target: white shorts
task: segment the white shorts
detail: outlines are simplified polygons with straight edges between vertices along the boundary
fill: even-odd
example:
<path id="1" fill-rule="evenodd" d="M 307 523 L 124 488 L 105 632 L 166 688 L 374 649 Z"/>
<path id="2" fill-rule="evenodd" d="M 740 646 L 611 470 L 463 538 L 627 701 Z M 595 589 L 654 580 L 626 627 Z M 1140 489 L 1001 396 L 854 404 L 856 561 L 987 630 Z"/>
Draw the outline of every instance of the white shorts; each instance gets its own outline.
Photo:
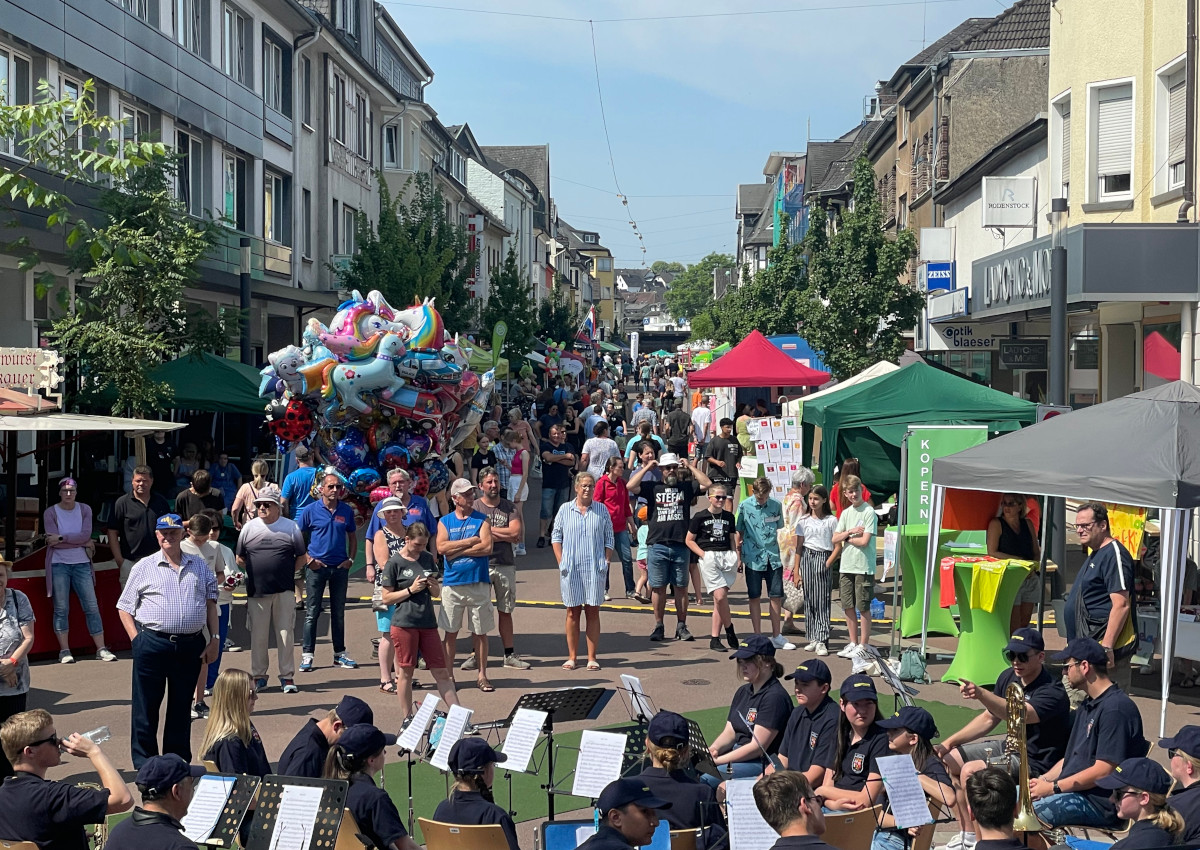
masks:
<path id="1" fill-rule="evenodd" d="M 514 474 L 510 477 L 509 492 L 509 497 L 511 501 L 518 503 L 522 503 L 527 500 L 529 492 L 529 488 L 527 476 L 520 474 Z"/>
<path id="2" fill-rule="evenodd" d="M 705 588 L 705 593 L 712 593 L 715 589 L 732 587 L 736 581 L 737 573 L 736 567 L 737 561 L 737 553 L 733 551 L 706 551 L 699 561 L 700 572 Z"/>
<path id="3" fill-rule="evenodd" d="M 493 629 L 495 624 L 495 609 L 492 603 L 492 586 L 490 582 L 450 586 L 443 586 L 441 593 L 441 606 L 438 618 L 439 627 L 447 632 L 458 633 L 462 629 L 464 618 L 469 632 L 475 635 L 485 635 Z"/>

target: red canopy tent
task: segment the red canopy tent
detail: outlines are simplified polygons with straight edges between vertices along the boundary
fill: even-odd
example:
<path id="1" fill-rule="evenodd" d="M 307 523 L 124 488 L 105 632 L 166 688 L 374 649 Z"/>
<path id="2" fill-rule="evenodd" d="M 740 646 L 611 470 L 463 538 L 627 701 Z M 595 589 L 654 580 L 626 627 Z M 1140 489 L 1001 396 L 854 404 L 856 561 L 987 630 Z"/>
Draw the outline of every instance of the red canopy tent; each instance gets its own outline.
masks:
<path id="1" fill-rule="evenodd" d="M 730 387 L 792 387 L 821 385 L 831 380 L 829 373 L 808 368 L 784 353 L 756 330 L 711 366 L 691 373 L 688 377 L 688 385 L 693 388 Z"/>

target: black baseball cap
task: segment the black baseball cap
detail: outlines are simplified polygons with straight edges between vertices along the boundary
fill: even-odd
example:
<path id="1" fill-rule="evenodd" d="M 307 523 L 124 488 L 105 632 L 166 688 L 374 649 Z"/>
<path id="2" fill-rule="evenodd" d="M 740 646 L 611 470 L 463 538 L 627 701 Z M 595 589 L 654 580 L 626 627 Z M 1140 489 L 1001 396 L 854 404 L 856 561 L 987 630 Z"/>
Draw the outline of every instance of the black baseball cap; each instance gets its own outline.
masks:
<path id="1" fill-rule="evenodd" d="M 839 694 L 842 700 L 852 702 L 864 699 L 877 700 L 878 696 L 874 682 L 869 676 L 857 674 L 846 678 L 841 685 Z"/>
<path id="2" fill-rule="evenodd" d="M 659 746 L 674 746 L 680 743 L 689 743 L 689 725 L 684 717 L 676 713 L 668 711 L 660 711 L 649 721 L 647 736 L 652 743 Z"/>
<path id="3" fill-rule="evenodd" d="M 1103 647 L 1095 639 L 1088 637 L 1076 637 L 1068 642 L 1064 650 L 1054 655 L 1053 660 L 1057 662 L 1065 662 L 1071 659 L 1081 662 L 1085 661 L 1091 664 L 1107 664 L 1107 655 Z"/>
<path id="4" fill-rule="evenodd" d="M 816 681 L 823 684 L 831 684 L 831 673 L 827 665 L 819 659 L 806 660 L 795 668 L 794 672 L 786 675 L 785 679 L 803 682 Z"/>
<path id="5" fill-rule="evenodd" d="M 468 737 L 457 740 L 449 752 L 448 763 L 453 773 L 483 773 L 488 765 L 494 763 L 501 763 L 507 760 L 507 755 L 496 751 L 483 739 L 475 737 Z"/>
<path id="6" fill-rule="evenodd" d="M 136 774 L 135 783 L 143 794 L 155 797 L 163 797 L 169 794 L 172 787 L 188 776 L 195 778 L 205 775 L 207 771 L 203 766 L 191 765 L 177 754 L 165 754 L 149 757 Z"/>
<path id="7" fill-rule="evenodd" d="M 1158 742 L 1160 747 L 1166 749 L 1177 748 L 1193 758 L 1200 758 L 1200 726 L 1190 725 L 1180 728 L 1174 736 L 1162 739 Z"/>
<path id="8" fill-rule="evenodd" d="M 648 809 L 667 809 L 672 807 L 671 803 L 656 796 L 651 792 L 650 788 L 639 779 L 631 778 L 616 779 L 607 785 L 601 793 L 596 806 L 603 815 L 612 810 L 633 803 Z"/>
<path id="9" fill-rule="evenodd" d="M 933 717 L 926 709 L 911 705 L 904 705 L 894 716 L 877 721 L 878 726 L 885 729 L 894 729 L 903 728 L 928 740 L 938 737 L 939 733 Z"/>
<path id="10" fill-rule="evenodd" d="M 1016 653 L 1029 652 L 1040 652 L 1045 650 L 1044 640 L 1040 632 L 1033 628 L 1023 628 L 1015 630 L 1004 650 Z"/>
<path id="11" fill-rule="evenodd" d="M 338 717 L 346 727 L 362 724 L 373 724 L 373 710 L 366 702 L 354 696 L 346 695 L 341 699 L 336 708 Z"/>
<path id="12" fill-rule="evenodd" d="M 758 655 L 774 657 L 777 649 L 771 639 L 759 634 L 752 634 L 741 641 L 740 647 L 728 657 L 732 659 L 746 659 Z"/>
<path id="13" fill-rule="evenodd" d="M 1096 786 L 1109 790 L 1115 790 L 1126 787 L 1130 787 L 1155 794 L 1165 795 L 1171 787 L 1172 779 L 1169 773 L 1159 764 L 1148 758 L 1131 758 L 1124 761 L 1115 768 L 1113 772 L 1097 780 Z"/>
<path id="14" fill-rule="evenodd" d="M 369 723 L 362 723 L 351 726 L 344 731 L 337 743 L 349 753 L 360 758 L 372 756 L 396 742 L 396 736 L 384 733 Z"/>

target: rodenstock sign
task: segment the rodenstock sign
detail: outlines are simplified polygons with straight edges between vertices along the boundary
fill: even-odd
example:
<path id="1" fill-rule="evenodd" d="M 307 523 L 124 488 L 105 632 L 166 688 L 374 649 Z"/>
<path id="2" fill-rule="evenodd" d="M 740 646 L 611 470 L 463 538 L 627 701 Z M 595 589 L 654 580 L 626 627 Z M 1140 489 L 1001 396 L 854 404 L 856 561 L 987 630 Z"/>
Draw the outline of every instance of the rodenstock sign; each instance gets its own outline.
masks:
<path id="1" fill-rule="evenodd" d="M 928 524 L 930 516 L 932 481 L 932 461 L 983 443 L 987 440 L 987 426 L 911 426 L 905 441 L 906 480 L 903 496 L 905 500 L 905 523 L 910 524 Z"/>

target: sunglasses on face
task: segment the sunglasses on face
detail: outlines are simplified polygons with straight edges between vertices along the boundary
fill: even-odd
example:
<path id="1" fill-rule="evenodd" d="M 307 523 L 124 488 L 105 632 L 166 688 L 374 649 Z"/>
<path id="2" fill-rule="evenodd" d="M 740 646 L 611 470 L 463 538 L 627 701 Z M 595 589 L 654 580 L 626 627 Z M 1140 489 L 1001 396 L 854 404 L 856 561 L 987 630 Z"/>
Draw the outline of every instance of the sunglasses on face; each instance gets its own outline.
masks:
<path id="1" fill-rule="evenodd" d="M 1006 650 L 1004 653 L 1005 658 L 1010 664 L 1016 662 L 1026 663 L 1029 660 L 1031 653 L 1027 652 L 1018 653 Z"/>
<path id="2" fill-rule="evenodd" d="M 1075 523 L 1074 527 L 1076 531 L 1085 531 L 1096 525 L 1096 521 L 1091 522 L 1083 523 Z"/>
<path id="3" fill-rule="evenodd" d="M 709 495 L 709 499 L 713 501 L 725 501 L 728 497 L 724 495 Z"/>
<path id="4" fill-rule="evenodd" d="M 33 742 L 27 745 L 29 747 L 37 747 L 46 744 L 53 744 L 56 746 L 60 745 L 61 739 L 55 733 L 46 738 Z"/>

